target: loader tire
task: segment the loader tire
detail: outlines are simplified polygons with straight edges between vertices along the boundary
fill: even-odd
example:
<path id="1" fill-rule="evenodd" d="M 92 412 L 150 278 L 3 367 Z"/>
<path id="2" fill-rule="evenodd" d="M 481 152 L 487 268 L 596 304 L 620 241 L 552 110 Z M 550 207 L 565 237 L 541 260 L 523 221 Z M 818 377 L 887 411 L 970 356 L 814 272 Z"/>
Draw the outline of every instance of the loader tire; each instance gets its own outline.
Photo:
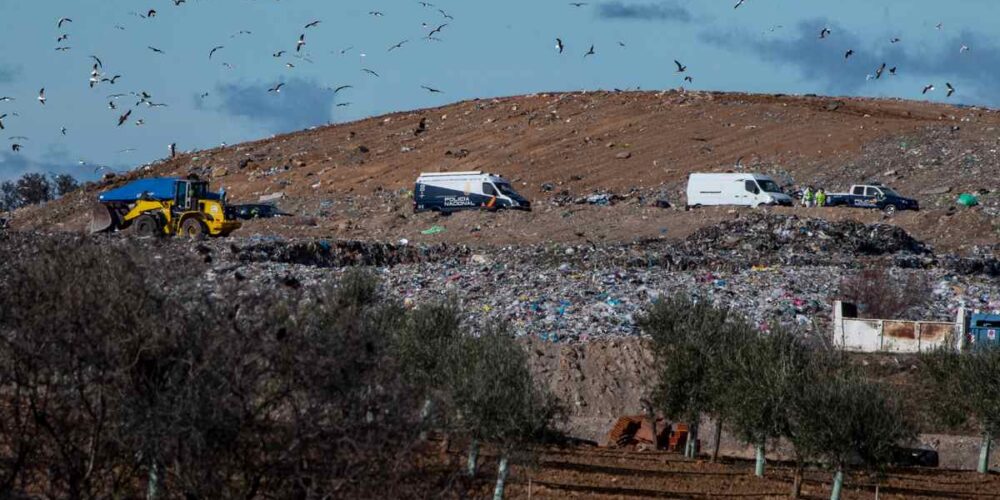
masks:
<path id="1" fill-rule="evenodd" d="M 133 223 L 134 232 L 137 236 L 144 237 L 155 237 L 162 234 L 162 230 L 158 221 L 154 216 L 146 214 L 147 215 L 140 215 Z"/>
<path id="2" fill-rule="evenodd" d="M 196 218 L 188 218 L 182 223 L 181 230 L 181 235 L 194 239 L 200 240 L 205 238 L 207 233 L 207 229 L 203 223 Z"/>

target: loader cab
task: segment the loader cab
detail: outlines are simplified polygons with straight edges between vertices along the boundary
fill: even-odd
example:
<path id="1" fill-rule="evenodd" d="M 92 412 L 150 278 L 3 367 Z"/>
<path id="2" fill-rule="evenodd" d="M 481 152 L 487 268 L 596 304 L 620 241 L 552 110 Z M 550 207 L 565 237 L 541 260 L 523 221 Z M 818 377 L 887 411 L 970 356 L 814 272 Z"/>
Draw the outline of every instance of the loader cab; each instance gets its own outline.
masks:
<path id="1" fill-rule="evenodd" d="M 191 211 L 198 210 L 198 200 L 206 199 L 209 191 L 207 182 L 195 180 L 178 180 L 175 185 L 174 206 L 177 210 L 184 211 Z"/>

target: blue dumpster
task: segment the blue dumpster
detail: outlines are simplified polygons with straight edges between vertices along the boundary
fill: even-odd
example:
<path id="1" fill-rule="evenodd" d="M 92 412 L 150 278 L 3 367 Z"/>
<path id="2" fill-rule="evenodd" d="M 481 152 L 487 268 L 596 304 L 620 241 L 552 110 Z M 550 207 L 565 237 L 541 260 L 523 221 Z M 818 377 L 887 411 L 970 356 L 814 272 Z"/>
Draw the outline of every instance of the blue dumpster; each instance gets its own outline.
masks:
<path id="1" fill-rule="evenodd" d="M 969 328 L 967 332 L 970 346 L 973 349 L 991 348 L 1000 345 L 1000 314 L 975 313 L 970 316 Z"/>

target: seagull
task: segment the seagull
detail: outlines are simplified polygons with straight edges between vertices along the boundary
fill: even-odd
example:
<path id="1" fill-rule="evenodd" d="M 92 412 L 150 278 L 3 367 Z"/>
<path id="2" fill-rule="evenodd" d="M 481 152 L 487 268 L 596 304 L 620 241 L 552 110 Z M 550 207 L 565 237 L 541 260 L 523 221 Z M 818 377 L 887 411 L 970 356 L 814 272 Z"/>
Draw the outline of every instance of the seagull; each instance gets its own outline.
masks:
<path id="1" fill-rule="evenodd" d="M 309 23 L 304 26 L 304 29 L 307 29 L 318 26 L 322 21 L 320 20 L 316 20 Z"/>
<path id="2" fill-rule="evenodd" d="M 623 48 L 627 47 L 626 46 L 626 44 L 624 42 L 620 41 L 618 41 L 618 45 Z"/>
<path id="3" fill-rule="evenodd" d="M 144 119 L 140 118 L 135 123 L 136 126 L 141 126 L 145 124 Z"/>
<path id="4" fill-rule="evenodd" d="M 893 44 L 897 43 L 901 41 L 901 39 L 897 37 L 893 37 L 895 38 L 890 39 L 890 43 Z"/>
<path id="5" fill-rule="evenodd" d="M 349 102 L 345 102 L 343 103 L 339 103 L 335 105 L 338 107 L 346 107 L 351 105 L 353 103 Z"/>
<path id="6" fill-rule="evenodd" d="M 277 52 L 272 54 L 272 56 L 276 58 L 280 58 L 286 51 L 284 50 L 280 50 Z"/>
<path id="7" fill-rule="evenodd" d="M 150 101 L 147 101 L 146 103 L 148 107 L 152 108 L 153 107 L 168 107 L 168 105 L 164 103 L 154 103 Z"/>
<path id="8" fill-rule="evenodd" d="M 849 49 L 845 54 L 845 60 L 847 59 L 854 54 L 854 53 L 853 49 Z"/>
<path id="9" fill-rule="evenodd" d="M 39 102 L 43 105 L 45 104 L 46 100 L 45 94 L 45 90 L 46 89 L 42 88 L 40 90 L 37 98 Z"/>
<path id="10" fill-rule="evenodd" d="M 738 8 L 745 3 L 745 0 L 740 0 L 735 4 L 734 9 Z"/>
<path id="11" fill-rule="evenodd" d="M 437 89 L 422 85 L 421 84 L 421 88 L 431 93 L 443 93 L 442 91 Z"/>
<path id="12" fill-rule="evenodd" d="M 943 23 L 937 23 L 935 27 L 936 29 L 941 30 L 943 27 Z"/>
<path id="13" fill-rule="evenodd" d="M 115 84 L 117 79 L 121 77 L 121 75 L 114 75 L 113 77 L 109 78 L 103 78 L 102 77 L 101 82 L 108 82 L 113 85 Z"/>
<path id="14" fill-rule="evenodd" d="M 897 67 L 893 66 L 895 67 L 890 68 L 889 71 L 890 75 L 895 76 L 896 74 Z"/>
<path id="15" fill-rule="evenodd" d="M 117 108 L 117 107 L 113 101 L 109 101 L 108 105 L 109 109 L 114 110 L 118 109 Z"/>
<path id="16" fill-rule="evenodd" d="M 119 117 L 118 121 L 118 125 L 119 127 L 127 121 L 131 114 L 132 110 L 131 109 L 126 111 L 126 113 L 125 113 Z"/>
<path id="17" fill-rule="evenodd" d="M 421 1 L 417 3 L 426 8 L 427 7 L 434 7 L 434 4 L 432 4 L 427 2 Z"/>
<path id="18" fill-rule="evenodd" d="M 251 35 L 252 33 L 251 31 L 245 30 L 241 30 L 236 33 L 230 36 L 230 38 L 235 38 L 236 36 L 243 35 Z"/>
<path id="19" fill-rule="evenodd" d="M 117 99 L 121 97 L 123 97 L 127 94 L 117 93 L 119 94 L 112 94 L 106 97 L 106 98 L 111 99 Z"/>
<path id="20" fill-rule="evenodd" d="M 561 39 L 562 38 L 555 38 L 557 43 L 555 47 L 557 48 L 559 53 L 563 53 L 564 49 L 564 45 Z"/>
<path id="21" fill-rule="evenodd" d="M 825 39 L 828 35 L 832 33 L 832 31 L 825 27 L 821 30 L 819 37 L 821 39 Z"/>
<path id="22" fill-rule="evenodd" d="M 594 45 L 591 45 L 590 48 L 587 53 L 584 54 L 584 57 L 586 57 L 590 55 L 595 55 Z"/>
<path id="23" fill-rule="evenodd" d="M 690 76 L 685 76 L 684 79 L 684 81 L 686 81 L 690 83 L 693 83 L 693 78 Z"/>
<path id="24" fill-rule="evenodd" d="M 161 50 L 157 48 L 150 46 L 147 47 L 155 53 L 163 54 L 165 53 Z"/>
<path id="25" fill-rule="evenodd" d="M 297 42 L 296 47 L 296 52 L 300 52 L 302 45 L 303 47 L 306 43 L 304 39 L 306 35 L 302 34 L 301 34 Z"/>
<path id="26" fill-rule="evenodd" d="M 351 85 L 343 85 L 333 89 L 334 94 L 338 93 L 342 90 L 353 88 L 353 86 Z"/>
<path id="27" fill-rule="evenodd" d="M 1 115 L 0 116 L 0 130 L 3 130 L 4 128 L 3 122 L 2 121 L 7 115 L 8 114 L 3 114 Z"/>
<path id="28" fill-rule="evenodd" d="M 288 69 L 293 69 L 295 67 L 293 63 L 288 62 L 287 64 L 286 62 L 286 67 L 290 68 Z"/>
<path id="29" fill-rule="evenodd" d="M 268 89 L 268 92 L 271 92 L 280 93 L 281 89 L 285 84 L 283 83 L 278 83 L 277 85 L 273 87 Z"/>
<path id="30" fill-rule="evenodd" d="M 19 152 L 20 151 L 22 147 L 20 144 L 14 143 L 11 147 L 12 151 L 17 152 Z"/>
<path id="31" fill-rule="evenodd" d="M 354 48 L 353 46 L 350 46 L 341 50 L 340 51 L 340 55 L 343 55 Z"/>
<path id="32" fill-rule="evenodd" d="M 404 40 L 392 46 L 388 49 L 388 53 L 395 49 L 397 48 L 401 48 L 404 44 L 408 42 L 408 40 Z"/>
<path id="33" fill-rule="evenodd" d="M 69 35 L 67 34 L 63 34 L 57 38 L 57 43 L 61 43 L 63 41 L 68 39 L 69 37 Z"/>
<path id="34" fill-rule="evenodd" d="M 440 33 L 443 28 L 449 25 L 448 23 L 444 23 L 435 28 L 431 31 L 428 33 L 427 38 L 429 38 L 435 34 L 436 33 Z"/>
<path id="35" fill-rule="evenodd" d="M 67 46 L 63 46 L 65 47 L 56 47 L 55 50 L 58 51 L 67 51 L 71 49 L 73 47 Z"/>
<path id="36" fill-rule="evenodd" d="M 173 0 L 174 5 L 176 6 L 180 6 L 181 4 L 186 2 L 186 0 Z"/>
<path id="37" fill-rule="evenodd" d="M 57 25 L 58 28 L 62 28 L 62 25 L 66 22 L 73 22 L 73 20 L 67 17 L 63 17 L 58 20 Z"/>
<path id="38" fill-rule="evenodd" d="M 370 15 L 377 17 L 381 17 L 385 14 L 379 11 L 369 11 L 369 15 Z"/>
<path id="39" fill-rule="evenodd" d="M 224 48 L 224 46 L 220 46 L 222 45 L 214 47 L 210 50 L 209 57 L 209 59 L 211 59 L 215 52 Z"/>
<path id="40" fill-rule="evenodd" d="M 922 94 L 925 94 L 930 91 L 933 91 L 935 88 L 933 84 L 927 84 L 923 89 Z"/>
<path id="41" fill-rule="evenodd" d="M 101 61 L 97 56 L 92 55 L 88 56 L 95 61 L 98 68 L 104 69 Z"/>
<path id="42" fill-rule="evenodd" d="M 960 48 L 960 53 L 963 53 L 969 51 L 970 49 L 968 46 L 963 44 Z"/>
<path id="43" fill-rule="evenodd" d="M 587 5 L 587 3 L 585 2 L 572 2 L 568 4 L 574 7 L 581 7 Z"/>
<path id="44" fill-rule="evenodd" d="M 200 100 L 201 99 L 203 99 L 209 96 L 209 92 L 206 92 L 199 95 Z"/>
<path id="45" fill-rule="evenodd" d="M 15 98 L 7 96 L 2 96 L 4 97 L 0 97 L 0 102 L 7 102 L 15 100 Z"/>
<path id="46" fill-rule="evenodd" d="M 14 136 L 9 138 L 10 141 L 21 140 L 29 140 L 29 138 L 25 136 Z"/>
<path id="47" fill-rule="evenodd" d="M 379 77 L 378 73 L 377 73 L 374 71 L 366 68 L 362 68 L 362 71 L 371 75 L 376 76 L 374 77 Z"/>
<path id="48" fill-rule="evenodd" d="M 442 9 L 438 9 L 438 12 L 441 13 L 444 18 L 450 20 L 454 20 L 454 17 L 448 14 L 444 11 Z"/>
<path id="49" fill-rule="evenodd" d="M 674 60 L 675 63 L 677 67 L 677 71 L 678 73 L 682 73 L 686 71 L 687 67 L 680 62 L 676 60 Z"/>
<path id="50" fill-rule="evenodd" d="M 946 82 L 946 86 L 948 90 L 946 96 L 946 97 L 950 97 L 955 91 L 955 89 L 950 83 Z"/>
<path id="51" fill-rule="evenodd" d="M 146 16 L 147 18 L 151 18 L 156 16 L 157 15 L 157 11 L 155 9 L 151 9 L 147 12 Z"/>
<path id="52" fill-rule="evenodd" d="M 882 74 L 886 67 L 886 63 L 884 61 L 876 71 L 875 74 L 875 78 L 878 79 L 880 78 Z"/>
<path id="53" fill-rule="evenodd" d="M 61 127 L 60 131 L 63 136 L 64 134 L 64 137 L 67 133 L 67 128 L 65 127 Z"/>

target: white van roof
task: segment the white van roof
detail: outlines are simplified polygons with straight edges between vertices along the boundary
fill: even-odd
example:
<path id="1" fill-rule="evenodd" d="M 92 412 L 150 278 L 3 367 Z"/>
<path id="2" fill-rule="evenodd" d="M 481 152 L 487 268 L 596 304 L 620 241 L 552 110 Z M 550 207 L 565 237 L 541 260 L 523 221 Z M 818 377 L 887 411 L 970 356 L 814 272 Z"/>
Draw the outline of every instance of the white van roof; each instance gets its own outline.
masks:
<path id="1" fill-rule="evenodd" d="M 481 175 L 485 174 L 481 171 L 461 171 L 457 172 L 444 172 L 422 173 L 418 177 L 434 177 L 455 176 L 470 175 L 468 176 L 477 175 Z"/>
<path id="2" fill-rule="evenodd" d="M 690 174 L 690 178 L 701 177 L 733 178 L 743 178 L 764 179 L 773 180 L 770 176 L 758 173 L 747 172 L 745 173 L 694 173 Z"/>

